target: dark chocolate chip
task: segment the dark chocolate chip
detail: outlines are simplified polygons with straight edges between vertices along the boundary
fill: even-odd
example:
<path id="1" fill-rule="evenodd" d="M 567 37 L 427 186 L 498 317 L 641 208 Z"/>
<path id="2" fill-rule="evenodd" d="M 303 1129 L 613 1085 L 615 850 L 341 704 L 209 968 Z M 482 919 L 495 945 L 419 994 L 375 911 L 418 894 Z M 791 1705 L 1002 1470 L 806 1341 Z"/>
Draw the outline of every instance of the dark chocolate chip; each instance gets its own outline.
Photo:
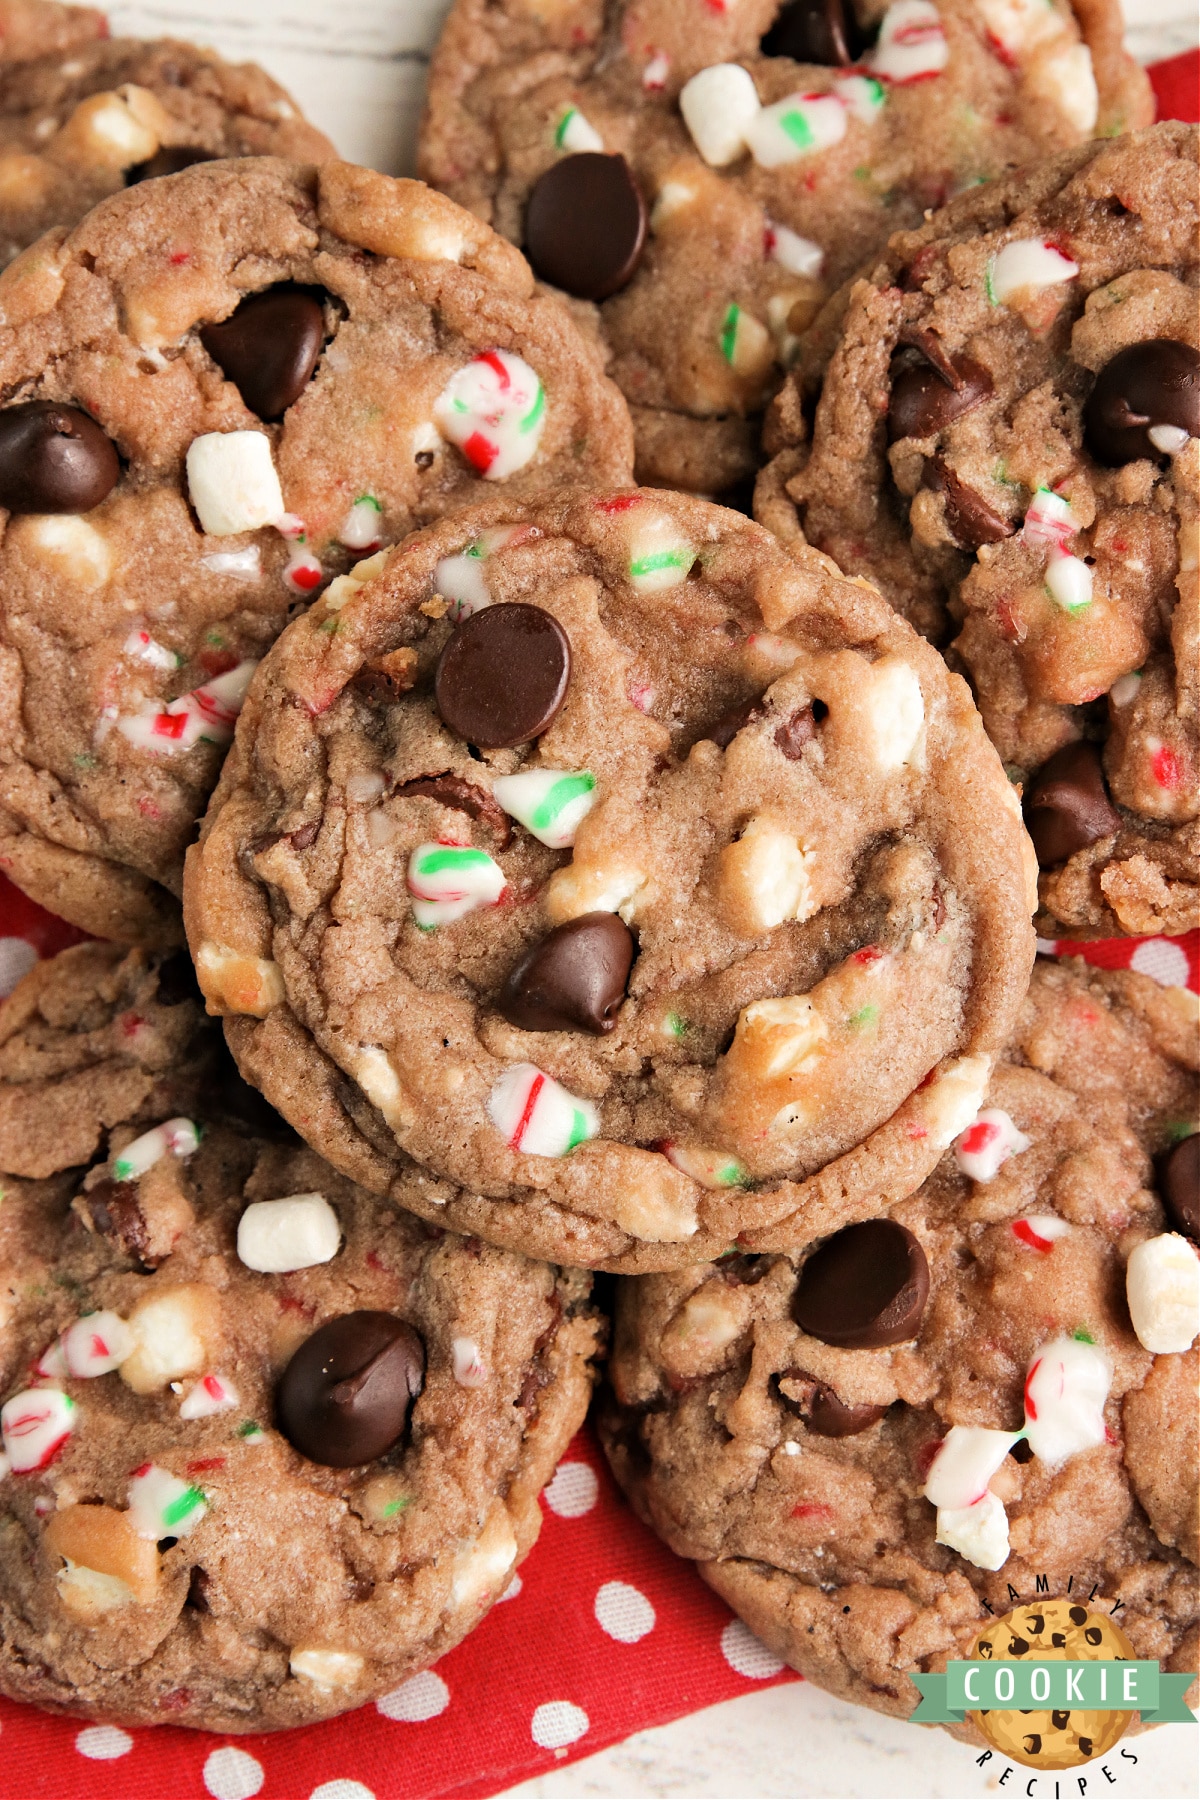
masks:
<path id="1" fill-rule="evenodd" d="M 288 283 L 246 297 L 226 321 L 201 327 L 199 335 L 204 348 L 238 390 L 247 408 L 265 421 L 277 420 L 300 397 L 311 377 L 323 347 L 324 313 L 320 299 L 311 291 Z"/>
<path id="2" fill-rule="evenodd" d="M 726 749 L 740 731 L 764 715 L 765 710 L 761 697 L 755 697 L 731 709 L 719 717 L 703 735 L 722 749 Z"/>
<path id="3" fill-rule="evenodd" d="M 1108 796 L 1098 746 L 1083 741 L 1065 746 L 1055 754 L 1032 776 L 1023 801 L 1024 818 L 1041 868 L 1051 868 L 1067 860 L 1075 852 L 1120 830 L 1121 821 Z"/>
<path id="4" fill-rule="evenodd" d="M 1090 1737 L 1081 1734 L 1078 1738 L 1078 1747 L 1083 1757 L 1086 1759 L 1091 1757 L 1093 1753 L 1093 1741 Z"/>
<path id="5" fill-rule="evenodd" d="M 525 214 L 524 249 L 537 276 L 578 298 L 600 301 L 627 285 L 642 258 L 646 233 L 646 206 L 625 156 L 585 151 L 559 160 L 541 175 L 530 192 Z"/>
<path id="6" fill-rule="evenodd" d="M 1054 1710 L 1051 1714 L 1052 1727 L 1056 1730 L 1063 1730 L 1067 1728 L 1070 1717 L 1069 1710 Z"/>
<path id="7" fill-rule="evenodd" d="M 1113 467 L 1142 458 L 1156 458 L 1171 448 L 1171 444 L 1155 444 L 1149 434 L 1156 427 L 1173 427 L 1193 438 L 1200 437 L 1200 352 L 1174 339 L 1156 339 L 1128 346 L 1113 357 L 1100 372 L 1084 409 L 1085 442 L 1092 455 L 1100 462 Z"/>
<path id="8" fill-rule="evenodd" d="M 137 1181 L 116 1182 L 105 1177 L 75 1199 L 73 1208 L 88 1229 L 106 1238 L 142 1271 L 153 1270 L 164 1258 L 150 1256 L 148 1226 L 139 1203 Z"/>
<path id="9" fill-rule="evenodd" d="M 203 999 L 191 959 L 186 951 L 178 951 L 166 958 L 158 968 L 155 998 L 160 1005 L 171 1007 L 190 1001 L 202 1004 Z"/>
<path id="10" fill-rule="evenodd" d="M 926 364 L 902 370 L 893 382 L 888 412 L 888 434 L 891 442 L 907 437 L 928 438 L 942 430 L 953 420 L 967 413 L 991 395 L 993 388 L 992 378 L 984 367 L 966 356 L 946 360 L 955 377 L 953 383 L 938 369 Z"/>
<path id="11" fill-rule="evenodd" d="M 496 1004 L 509 1023 L 527 1031 L 584 1030 L 600 1036 L 614 1030 L 617 1010 L 623 1000 L 634 951 L 633 935 L 614 912 L 594 912 L 577 917 L 557 927 L 527 949 L 510 972 Z"/>
<path id="12" fill-rule="evenodd" d="M 550 613 L 534 605 L 522 602 L 497 604 L 476 612 L 457 626 L 441 653 L 435 677 L 435 698 L 443 721 L 470 744 L 486 748 L 510 747 L 534 739 L 550 725 L 565 700 L 571 665 L 570 643 L 560 624 Z"/>
<path id="13" fill-rule="evenodd" d="M 1088 1627 L 1084 1632 L 1085 1641 L 1093 1647 L 1099 1646 L 1103 1640 L 1103 1633 L 1101 1629 L 1097 1627 Z"/>
<path id="14" fill-rule="evenodd" d="M 846 1227 L 827 1240 L 802 1266 L 793 1303 L 793 1315 L 803 1331 L 820 1340 L 840 1347 L 873 1348 L 912 1339 L 918 1331 L 929 1291 L 929 1272 L 925 1254 L 917 1238 L 904 1227 L 889 1219 L 875 1219 Z"/>
<path id="15" fill-rule="evenodd" d="M 820 720 L 827 715 L 827 707 L 821 701 L 815 701 L 805 706 L 798 708 L 779 724 L 773 737 L 777 747 L 788 760 L 798 761 L 802 756 L 805 746 L 815 737 Z"/>
<path id="16" fill-rule="evenodd" d="M 278 1383 L 276 1398 L 280 1429 L 299 1453 L 314 1462 L 333 1467 L 349 1467 L 372 1461 L 383 1455 L 404 1433 L 412 1403 L 422 1389 L 426 1356 L 420 1339 L 409 1324 L 387 1312 L 364 1310 L 336 1316 L 312 1334 L 293 1355 Z"/>
<path id="17" fill-rule="evenodd" d="M 416 778 L 404 783 L 396 789 L 397 796 L 403 798 L 425 796 L 446 807 L 463 812 L 488 826 L 499 839 L 502 849 L 511 839 L 511 822 L 492 794 L 459 776 L 446 773 L 440 775 Z"/>
<path id="18" fill-rule="evenodd" d="M 1071 1623 L 1077 1627 L 1085 1624 L 1088 1616 L 1086 1608 L 1077 1605 L 1069 1608 L 1069 1616 Z"/>
<path id="19" fill-rule="evenodd" d="M 1066 1636 L 1062 1633 L 1055 1632 L 1051 1634 L 1051 1643 L 1053 1647 L 1060 1648 L 1064 1647 L 1066 1643 Z"/>
<path id="20" fill-rule="evenodd" d="M 1193 1134 L 1178 1142 L 1158 1160 L 1159 1190 L 1170 1222 L 1175 1229 L 1200 1244 L 1200 1134 Z"/>
<path id="21" fill-rule="evenodd" d="M 939 455 L 925 461 L 922 486 L 943 494 L 946 525 L 956 543 L 965 549 L 975 551 L 983 544 L 998 542 L 1014 534 L 1015 527 L 994 511 L 976 491 L 963 482 Z"/>
<path id="22" fill-rule="evenodd" d="M 1040 1734 L 1033 1733 L 1023 1736 L 1022 1743 L 1027 1754 L 1035 1755 L 1040 1752 L 1042 1744 L 1042 1738 Z"/>
<path id="23" fill-rule="evenodd" d="M 161 147 L 150 159 L 127 168 L 125 175 L 126 186 L 135 185 L 147 180 L 171 175 L 193 165 L 213 159 L 213 153 L 198 147 L 181 145 Z"/>
<path id="24" fill-rule="evenodd" d="M 1024 1655 L 1029 1649 L 1029 1642 L 1014 1636 L 1010 1641 L 1007 1654 L 1012 1657 Z"/>
<path id="25" fill-rule="evenodd" d="M 882 1417 L 888 1408 L 881 1405 L 849 1405 L 842 1401 L 833 1389 L 806 1371 L 796 1368 L 779 1377 L 779 1391 L 785 1405 L 817 1435 L 835 1438 L 856 1435 L 867 1429 Z"/>
<path id="26" fill-rule="evenodd" d="M 761 41 L 761 54 L 770 57 L 786 57 L 798 62 L 830 67 L 850 65 L 858 60 L 871 41 L 859 25 L 849 0 L 792 0 L 778 12 L 774 23 Z"/>
<path id="27" fill-rule="evenodd" d="M 1020 1438 L 1010 1447 L 1009 1454 L 1018 1464 L 1026 1464 L 1033 1459 L 1033 1449 L 1025 1438 Z"/>
<path id="28" fill-rule="evenodd" d="M 79 408 L 54 402 L 36 401 L 0 410 L 0 506 L 17 513 L 72 514 L 90 511 L 106 497 L 119 479 L 120 466 L 115 447 L 98 424 Z"/>

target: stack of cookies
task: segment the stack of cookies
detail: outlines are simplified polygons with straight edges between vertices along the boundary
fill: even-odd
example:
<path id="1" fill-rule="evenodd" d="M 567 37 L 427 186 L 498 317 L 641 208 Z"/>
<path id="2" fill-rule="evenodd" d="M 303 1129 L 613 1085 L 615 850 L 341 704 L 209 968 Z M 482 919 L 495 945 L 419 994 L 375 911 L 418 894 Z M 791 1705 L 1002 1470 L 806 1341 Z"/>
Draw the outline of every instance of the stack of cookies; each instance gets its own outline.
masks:
<path id="1" fill-rule="evenodd" d="M 633 1505 L 792 1665 L 839 1693 L 897 1714 L 1036 1579 L 1116 1596 L 1136 1655 L 1184 1671 L 1196 1658 L 1197 1015 L 1186 990 L 1035 957 L 1033 914 L 1053 935 L 1183 931 L 1198 895 L 1196 132 L 1149 121 L 1146 81 L 1121 53 L 1115 0 L 920 0 L 693 6 L 670 0 L 457 1 L 433 63 L 419 183 L 345 164 L 267 76 L 181 44 L 109 41 L 95 12 L 9 0 L 0 87 L 0 671 L 0 865 L 27 894 L 97 938 L 34 970 L 0 1011 L 2 1317 L 0 1691 L 88 1717 L 245 1731 L 309 1722 L 360 1705 L 442 1654 L 499 1598 L 538 1533 L 540 1493 L 586 1408 L 608 1329 L 588 1272 L 618 1275 L 600 1431 Z"/>

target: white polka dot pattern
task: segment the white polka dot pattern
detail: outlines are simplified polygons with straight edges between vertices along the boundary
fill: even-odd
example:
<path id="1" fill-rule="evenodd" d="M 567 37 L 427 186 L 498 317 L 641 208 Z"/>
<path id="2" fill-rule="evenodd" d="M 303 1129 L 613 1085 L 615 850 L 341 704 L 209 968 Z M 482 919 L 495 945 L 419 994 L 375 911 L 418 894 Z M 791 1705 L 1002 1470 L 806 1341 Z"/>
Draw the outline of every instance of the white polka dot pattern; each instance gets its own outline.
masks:
<path id="1" fill-rule="evenodd" d="M 231 1746 L 225 1746 L 210 1753 L 205 1762 L 203 1772 L 205 1787 L 215 1800 L 249 1800 L 261 1790 L 265 1778 L 262 1766 L 255 1757 L 246 1752 Z"/>
<path id="2" fill-rule="evenodd" d="M 0 938 L 0 998 L 10 994 L 19 982 L 39 962 L 38 953 L 32 944 L 19 937 L 6 936 Z"/>
<path id="3" fill-rule="evenodd" d="M 594 1609 L 596 1620 L 608 1636 L 622 1644 L 637 1643 L 652 1631 L 657 1620 L 653 1605 L 639 1589 L 625 1582 L 613 1581 L 602 1585 L 596 1594 Z"/>
<path id="4" fill-rule="evenodd" d="M 579 1740 L 590 1729 L 590 1721 L 586 1712 L 578 1706 L 565 1700 L 557 1700 L 538 1705 L 531 1723 L 531 1734 L 534 1742 L 546 1749 L 560 1749 Z"/>
<path id="5" fill-rule="evenodd" d="M 544 1494 L 544 1499 L 552 1511 L 563 1518 L 573 1519 L 589 1513 L 596 1504 L 599 1489 L 596 1474 L 588 1464 L 575 1461 L 563 1461 L 559 1466 Z"/>
<path id="6" fill-rule="evenodd" d="M 375 1800 L 374 1792 L 364 1784 L 350 1778 L 337 1778 L 321 1784 L 312 1790 L 308 1800 Z"/>
<path id="7" fill-rule="evenodd" d="M 443 1679 L 435 1671 L 427 1670 L 412 1677 L 398 1688 L 376 1701 L 376 1708 L 383 1716 L 396 1722 L 419 1723 L 436 1717 L 445 1711 L 450 1701 L 450 1691 Z"/>
<path id="8" fill-rule="evenodd" d="M 133 1738 L 126 1732 L 113 1726 L 94 1726 L 80 1730 L 75 1740 L 75 1747 L 80 1754 L 90 1759 L 104 1761 L 113 1760 L 129 1753 L 133 1746 Z"/>
<path id="9" fill-rule="evenodd" d="M 734 1619 L 723 1630 L 720 1641 L 721 1650 L 726 1662 L 739 1674 L 751 1680 L 766 1680 L 781 1672 L 784 1666 L 783 1660 L 775 1656 L 749 1629 L 740 1619 Z"/>
<path id="10" fill-rule="evenodd" d="M 1129 966 L 1136 971 L 1150 977 L 1164 986 L 1186 986 L 1189 978 L 1189 964 L 1187 955 L 1180 945 L 1165 939 L 1148 939 L 1137 944 L 1132 953 Z"/>

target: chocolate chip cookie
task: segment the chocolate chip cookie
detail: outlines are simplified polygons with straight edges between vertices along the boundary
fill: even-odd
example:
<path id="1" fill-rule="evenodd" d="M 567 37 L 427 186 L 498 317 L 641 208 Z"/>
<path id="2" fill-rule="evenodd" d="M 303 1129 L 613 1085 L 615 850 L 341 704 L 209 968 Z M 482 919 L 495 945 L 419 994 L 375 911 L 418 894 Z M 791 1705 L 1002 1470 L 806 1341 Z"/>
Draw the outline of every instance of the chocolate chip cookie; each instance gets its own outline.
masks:
<path id="1" fill-rule="evenodd" d="M 259 673 L 186 875 L 185 916 L 201 984 L 246 1074 L 323 1154 L 369 1188 L 393 1188 L 427 1217 L 557 1260 L 630 1270 L 677 1266 L 746 1242 L 788 1246 L 912 1191 L 974 1108 L 1021 999 L 1032 958 L 1030 876 L 1016 802 L 957 677 L 867 585 L 850 583 L 813 551 L 791 555 L 743 516 L 681 494 L 584 490 L 526 507 L 502 499 L 426 530 L 344 578 L 282 636 Z"/>
<path id="2" fill-rule="evenodd" d="M 0 69 L 0 263 L 6 262 L 51 226 L 74 226 L 96 202 L 128 185 L 209 159 L 245 155 L 276 155 L 319 164 L 335 154 L 328 138 L 302 118 L 290 96 L 257 65 L 229 65 L 213 52 L 170 40 L 102 40 Z"/>
<path id="3" fill-rule="evenodd" d="M 632 440 L 623 402 L 559 300 L 534 294 L 529 268 L 510 244 L 426 187 L 332 161 L 317 169 L 264 158 L 203 163 L 103 200 L 73 232 L 50 232 L 0 275 L 0 599 L 0 866 L 35 899 L 99 936 L 154 944 L 178 940 L 182 855 L 207 798 L 252 670 L 291 612 L 371 549 L 501 483 L 524 495 L 557 485 L 584 467 L 627 480 Z"/>
<path id="4" fill-rule="evenodd" d="M 104 13 L 94 8 L 62 4 L 55 0 L 0 0 L 0 66 L 31 62 L 52 54 L 60 55 L 108 36 L 109 27 Z"/>
<path id="5" fill-rule="evenodd" d="M 757 418 L 823 299 L 888 238 L 961 189 L 1092 135 L 1147 124 L 1154 114 L 1147 79 L 1121 52 L 1116 0 L 937 0 L 864 0 L 742 0 L 553 0 L 553 4 L 456 0 L 434 56 L 418 161 L 422 174 L 524 247 L 538 274 L 584 300 L 597 302 L 615 377 L 634 411 L 639 480 L 713 494 L 746 480 L 759 464 Z"/>
<path id="6" fill-rule="evenodd" d="M 92 1114 L 96 1160 L 41 1180 L 8 1180 L 0 1216 L 0 1293 L 5 1319 L 0 1415 L 0 1692 L 53 1710 L 128 1724 L 168 1723 L 236 1733 L 317 1722 L 385 1693 L 453 1646 L 502 1594 L 540 1529 L 539 1494 L 586 1409 L 599 1330 L 586 1279 L 432 1228 L 347 1182 L 278 1123 L 274 1138 L 232 1124 L 210 1090 L 207 1106 L 143 1129 Z M 77 955 L 37 973 L 36 1005 L 109 1007 L 111 975 L 84 969 Z"/>
<path id="7" fill-rule="evenodd" d="M 784 535 L 800 530 L 852 572 L 867 574 L 920 627 L 952 638 L 950 660 L 968 672 L 989 734 L 1025 791 L 1025 814 L 1042 869 L 1041 900 L 1051 924 L 1092 933 L 1180 933 L 1196 923 L 1200 874 L 1200 748 L 1196 549 L 1200 422 L 1196 126 L 1167 122 L 1113 144 L 1096 143 L 956 202 L 917 232 L 898 235 L 870 277 L 854 287 L 808 440 L 783 450 L 759 481 L 757 516 Z M 782 396 L 775 427 L 808 439 L 796 388 Z"/>
<path id="8" fill-rule="evenodd" d="M 1200 1266 L 1196 1221 L 1196 997 L 1140 976 L 1039 961 L 1012 1043 L 993 1075 L 984 1104 L 922 1189 L 883 1218 L 846 1228 L 793 1257 L 735 1255 L 697 1268 L 618 1285 L 616 1334 L 602 1428 L 613 1470 L 640 1514 L 726 1598 L 760 1638 L 807 1676 L 841 1696 L 907 1718 L 919 1697 L 908 1676 L 969 1655 L 979 1633 L 1021 1601 L 1072 1596 L 1112 1615 L 1143 1658 L 1194 1671 L 1198 1645 L 1196 1385 Z"/>

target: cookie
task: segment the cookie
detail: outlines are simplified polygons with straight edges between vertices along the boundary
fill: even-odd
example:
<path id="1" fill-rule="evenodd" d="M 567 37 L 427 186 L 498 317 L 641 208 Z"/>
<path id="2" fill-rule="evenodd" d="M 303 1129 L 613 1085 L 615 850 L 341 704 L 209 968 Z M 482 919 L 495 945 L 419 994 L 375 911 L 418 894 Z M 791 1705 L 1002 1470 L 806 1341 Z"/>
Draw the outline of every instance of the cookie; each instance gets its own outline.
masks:
<path id="1" fill-rule="evenodd" d="M 0 505 L 0 866 L 35 899 L 99 936 L 150 944 L 178 941 L 183 851 L 202 812 L 251 672 L 290 614 L 369 550 L 503 482 L 522 496 L 556 486 L 583 466 L 627 480 L 632 443 L 624 405 L 560 302 L 534 294 L 528 266 L 504 240 L 424 186 L 330 161 L 319 170 L 268 158 L 204 163 L 103 200 L 73 232 L 49 233 L 0 275 Z"/>
<path id="2" fill-rule="evenodd" d="M 418 161 L 421 174 L 526 248 L 537 273 L 587 301 L 597 301 L 614 376 L 634 411 L 640 481 L 715 494 L 747 480 L 758 466 L 758 417 L 823 299 L 897 230 L 961 189 L 1092 134 L 1146 123 L 1154 116 L 1147 79 L 1119 50 L 1121 24 L 1116 4 L 1026 4 L 1024 0 L 900 0 L 897 4 L 758 0 L 734 7 L 712 0 L 556 0 L 553 5 L 456 0 L 433 59 Z"/>
<path id="3" fill-rule="evenodd" d="M 1200 448 L 1200 336 L 1197 329 L 1197 127 L 1167 122 L 1113 144 L 1096 143 L 956 202 L 914 234 L 898 234 L 870 277 L 854 287 L 807 443 L 783 449 L 759 482 L 758 517 L 786 535 L 800 530 L 850 571 L 868 575 L 921 628 L 953 639 L 948 654 L 969 675 L 988 732 L 1025 792 L 1026 817 L 1042 867 L 1041 900 L 1051 924 L 1092 933 L 1179 933 L 1196 924 L 1200 873 L 1196 535 Z M 777 421 L 807 435 L 796 390 L 782 400 Z"/>
<path id="4" fill-rule="evenodd" d="M 107 37 L 109 29 L 105 15 L 97 9 L 58 3 L 54 0 L 0 0 L 0 66 L 30 62 L 52 54 L 60 55 Z"/>
<path id="5" fill-rule="evenodd" d="M 256 64 L 230 65 L 213 52 L 170 40 L 101 39 L 64 53 L 42 54 L 9 71 L 0 63 L 0 262 L 6 262 L 52 226 L 73 226 L 100 200 L 128 185 L 208 159 L 246 155 L 275 155 L 317 164 L 335 155 L 328 138 L 302 118 L 291 97 Z"/>
<path id="6" fill-rule="evenodd" d="M 599 1330 L 586 1279 L 430 1227 L 347 1182 L 285 1130 L 275 1141 L 228 1124 L 222 1108 L 161 1121 L 149 1131 L 94 1119 L 102 1158 L 40 1181 L 8 1180 L 0 1220 L 0 1291 L 4 1304 L 0 1581 L 0 1692 L 57 1711 L 126 1724 L 168 1723 L 236 1733 L 314 1723 L 389 1691 L 452 1647 L 502 1594 L 539 1532 L 539 1494 L 586 1409 Z M 41 973 L 41 1006 L 54 988 L 69 1009 L 92 980 L 76 961 Z M 108 1006 L 104 976 L 92 983 L 98 1006 Z"/>
<path id="7" fill-rule="evenodd" d="M 747 1241 L 792 1245 L 829 1220 L 869 1214 L 917 1185 L 974 1106 L 1018 1006 L 1032 959 L 1025 843 L 1014 798 L 957 677 L 867 586 L 849 583 L 812 551 L 793 557 L 743 516 L 682 494 L 577 490 L 536 506 L 498 501 L 430 528 L 354 571 L 286 632 L 260 670 L 186 875 L 185 917 L 202 987 L 249 1079 L 338 1167 L 381 1192 L 419 1161 L 423 1215 L 556 1260 L 631 1270 L 679 1265 Z"/>
<path id="8" fill-rule="evenodd" d="M 984 1106 L 921 1190 L 882 1218 L 833 1235 L 794 1257 L 737 1257 L 620 1286 L 604 1437 L 615 1474 L 641 1515 L 729 1601 L 758 1636 L 802 1673 L 841 1696 L 907 1718 L 919 1698 L 909 1676 L 970 1655 L 977 1636 L 1018 1603 L 1077 1596 L 1112 1614 L 1141 1657 L 1195 1670 L 1200 1609 L 1196 1535 L 1196 1349 L 1200 1250 L 1173 1228 L 1152 1157 L 1173 1156 L 1196 1125 L 1196 996 L 1134 974 L 1039 961 L 1012 1043 L 993 1075 Z M 1164 1253 L 1185 1260 L 1147 1308 L 1144 1262 L 1162 1268 Z"/>

